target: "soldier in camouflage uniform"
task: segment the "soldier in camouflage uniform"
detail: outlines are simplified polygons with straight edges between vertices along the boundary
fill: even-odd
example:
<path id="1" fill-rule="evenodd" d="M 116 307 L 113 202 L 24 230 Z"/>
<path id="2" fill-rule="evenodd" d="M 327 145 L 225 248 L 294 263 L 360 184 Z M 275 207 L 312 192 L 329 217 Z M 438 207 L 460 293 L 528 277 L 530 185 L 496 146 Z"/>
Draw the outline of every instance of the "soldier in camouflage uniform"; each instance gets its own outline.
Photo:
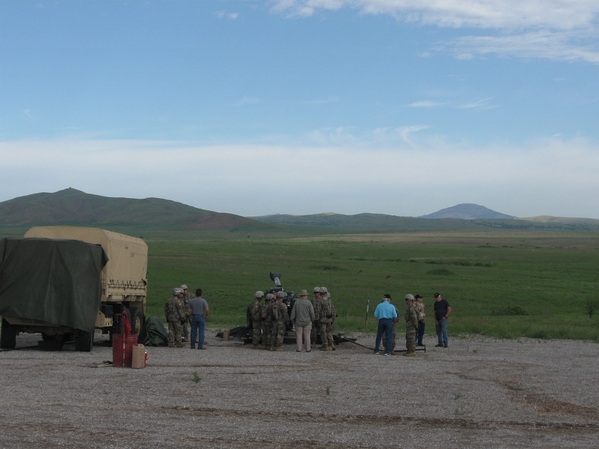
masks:
<path id="1" fill-rule="evenodd" d="M 168 341 L 170 348 L 175 347 L 184 347 L 183 343 L 181 341 L 182 329 L 182 324 L 187 318 L 187 314 L 180 297 L 182 293 L 181 288 L 175 288 L 173 291 L 173 296 L 166 301 L 165 306 L 165 316 L 167 320 L 169 329 Z"/>
<path id="2" fill-rule="evenodd" d="M 311 342 L 316 345 L 317 339 L 319 332 L 319 325 L 320 327 L 319 318 L 320 308 L 321 306 L 320 287 L 314 287 L 313 291 L 314 297 L 311 301 L 314 309 L 315 315 L 315 321 L 314 321 L 311 333 Z M 322 345 L 322 338 L 321 343 Z"/>
<path id="3" fill-rule="evenodd" d="M 262 306 L 260 302 L 264 297 L 264 293 L 260 291 L 255 292 L 255 300 L 248 306 L 247 317 L 248 326 L 251 325 L 252 329 L 252 341 L 254 349 L 264 349 L 262 317 Z"/>
<path id="4" fill-rule="evenodd" d="M 334 306 L 331 300 L 326 287 L 320 287 L 320 294 L 321 299 L 320 303 L 319 312 L 318 316 L 315 309 L 315 316 L 319 323 L 319 331 L 322 343 L 320 350 L 327 351 L 335 350 L 333 335 L 333 329 L 332 327 L 336 313 Z"/>
<path id="5" fill-rule="evenodd" d="M 262 325 L 264 329 L 264 345 L 266 349 L 270 349 L 272 342 L 272 327 L 273 327 L 271 318 L 272 316 L 272 309 L 274 301 L 274 296 L 272 293 L 268 293 L 265 298 L 266 303 L 262 306 L 261 313 L 261 319 Z"/>
<path id="6" fill-rule="evenodd" d="M 187 285 L 183 284 L 180 288 L 182 290 L 182 294 L 181 298 L 186 312 L 187 317 L 183 324 L 182 337 L 182 341 L 188 342 L 189 338 L 189 331 L 188 327 L 191 323 L 191 316 L 188 311 L 189 305 L 189 301 L 195 296 L 189 292 Z"/>
<path id="7" fill-rule="evenodd" d="M 407 294 L 405 297 L 406 304 L 408 307 L 406 311 L 405 317 L 406 325 L 406 343 L 407 351 L 404 355 L 408 356 L 412 356 L 416 355 L 416 334 L 418 327 L 418 312 L 414 304 L 414 296 L 411 294 Z"/>
<path id="8" fill-rule="evenodd" d="M 282 346 L 285 334 L 286 328 L 289 323 L 289 316 L 286 304 L 282 302 L 286 295 L 284 292 L 278 292 L 274 303 L 271 310 L 271 314 L 273 326 L 270 350 L 273 351 L 281 351 L 283 350 Z"/>

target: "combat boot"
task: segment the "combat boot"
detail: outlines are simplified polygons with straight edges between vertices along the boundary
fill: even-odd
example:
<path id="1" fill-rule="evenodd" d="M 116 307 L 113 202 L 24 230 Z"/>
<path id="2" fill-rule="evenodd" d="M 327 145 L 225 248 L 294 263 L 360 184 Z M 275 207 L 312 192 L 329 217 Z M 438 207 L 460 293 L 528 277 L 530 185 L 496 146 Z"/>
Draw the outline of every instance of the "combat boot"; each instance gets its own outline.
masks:
<path id="1" fill-rule="evenodd" d="M 274 351 L 275 350 L 274 346 L 270 346 L 269 350 L 272 351 Z"/>
<path id="2" fill-rule="evenodd" d="M 275 351 L 283 351 L 283 348 L 281 346 L 277 346 L 276 348 L 275 346 Z"/>
<path id="3" fill-rule="evenodd" d="M 406 356 L 416 356 L 416 353 L 414 352 L 407 352 L 403 355 Z"/>
<path id="4" fill-rule="evenodd" d="M 319 349 L 322 351 L 332 351 L 332 348 L 329 346 L 323 346 Z"/>
<path id="5" fill-rule="evenodd" d="M 174 348 L 174 343 L 169 343 L 168 346 L 170 348 Z"/>

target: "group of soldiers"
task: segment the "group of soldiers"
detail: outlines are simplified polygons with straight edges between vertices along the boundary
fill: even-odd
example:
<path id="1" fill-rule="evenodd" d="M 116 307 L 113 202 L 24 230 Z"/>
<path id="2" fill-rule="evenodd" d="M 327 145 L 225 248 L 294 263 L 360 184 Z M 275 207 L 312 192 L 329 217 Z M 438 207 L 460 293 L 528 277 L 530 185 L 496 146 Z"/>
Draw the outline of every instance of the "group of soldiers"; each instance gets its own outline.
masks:
<path id="1" fill-rule="evenodd" d="M 286 330 L 290 325 L 288 305 L 284 302 L 288 294 L 282 291 L 265 294 L 261 291 L 257 291 L 253 302 L 248 306 L 247 313 L 248 326 L 252 327 L 252 339 L 253 347 L 257 349 L 267 349 L 273 351 L 283 351 L 282 346 Z M 335 350 L 333 335 L 333 326 L 337 314 L 329 293 L 326 287 L 314 287 L 313 292 L 314 296 L 310 301 L 313 307 L 315 318 L 312 327 L 311 339 L 314 343 L 319 335 L 322 346 L 319 348 L 324 351 Z"/>
<path id="2" fill-rule="evenodd" d="M 190 315 L 188 307 L 189 301 L 195 296 L 188 291 L 188 286 L 184 284 L 172 290 L 172 296 L 166 300 L 165 307 L 165 315 L 168 325 L 169 331 L 168 340 L 168 344 L 170 348 L 176 347 L 180 348 L 184 346 L 183 343 L 188 341 L 189 333 Z"/>

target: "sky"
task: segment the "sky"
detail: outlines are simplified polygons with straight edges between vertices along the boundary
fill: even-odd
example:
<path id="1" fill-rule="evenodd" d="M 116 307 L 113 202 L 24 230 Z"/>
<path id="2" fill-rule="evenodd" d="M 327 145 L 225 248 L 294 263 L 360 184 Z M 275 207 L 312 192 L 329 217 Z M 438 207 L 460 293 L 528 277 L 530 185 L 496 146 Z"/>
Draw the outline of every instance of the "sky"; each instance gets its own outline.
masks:
<path id="1" fill-rule="evenodd" d="M 249 216 L 275 214 L 378 213 L 402 216 L 420 216 L 461 203 L 475 203 L 518 218 L 542 215 L 599 218 L 599 0 L 85 0 L 0 0 L 0 202 L 40 192 L 54 192 L 70 187 L 92 194 L 113 197 L 169 199 L 203 209 Z"/>

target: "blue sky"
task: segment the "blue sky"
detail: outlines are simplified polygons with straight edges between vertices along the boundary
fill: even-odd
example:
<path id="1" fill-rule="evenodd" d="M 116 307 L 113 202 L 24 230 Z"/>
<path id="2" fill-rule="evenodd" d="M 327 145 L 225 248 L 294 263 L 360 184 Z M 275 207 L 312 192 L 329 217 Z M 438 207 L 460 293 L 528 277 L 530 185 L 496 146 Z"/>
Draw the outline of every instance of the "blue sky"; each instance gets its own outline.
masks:
<path id="1" fill-rule="evenodd" d="M 160 197 L 211 210 L 250 216 L 278 213 L 305 214 L 327 212 L 352 214 L 366 212 L 418 217 L 465 201 L 517 216 L 549 215 L 599 218 L 599 2 L 588 0 L 247 0 L 48 1 L 0 0 L 0 201 L 39 192 L 52 192 L 71 187 L 98 195 L 135 198 Z"/>

